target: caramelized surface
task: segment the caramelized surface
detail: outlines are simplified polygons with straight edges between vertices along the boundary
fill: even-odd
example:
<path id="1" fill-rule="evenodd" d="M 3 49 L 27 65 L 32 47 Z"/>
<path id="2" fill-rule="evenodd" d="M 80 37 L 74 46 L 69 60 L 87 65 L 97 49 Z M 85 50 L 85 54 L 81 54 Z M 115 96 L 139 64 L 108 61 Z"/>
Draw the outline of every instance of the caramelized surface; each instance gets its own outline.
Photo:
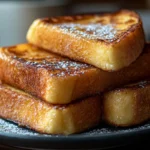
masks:
<path id="1" fill-rule="evenodd" d="M 143 53 L 136 61 L 129 66 L 119 71 L 113 72 L 108 72 L 101 70 L 89 65 L 80 63 L 58 56 L 29 44 L 21 44 L 14 47 L 0 48 L 0 80 L 5 83 L 23 90 L 27 92 L 48 102 L 55 104 L 67 104 L 73 101 L 105 91 L 111 88 L 117 87 L 121 85 L 140 80 L 150 77 L 150 45 L 147 43 Z"/>
<path id="2" fill-rule="evenodd" d="M 78 61 L 86 63 L 107 71 L 116 71 L 128 66 L 138 58 L 142 51 L 145 43 L 145 38 L 141 19 L 140 19 L 139 15 L 132 11 L 122 10 L 114 13 L 110 13 L 87 15 L 67 16 L 38 19 L 33 22 L 28 31 L 27 36 L 27 40 L 31 43 L 55 53 L 59 54 Z"/>
<path id="3" fill-rule="evenodd" d="M 101 118 L 101 106 L 100 101 L 98 96 L 90 97 L 68 105 L 55 105 L 49 104 L 34 97 L 28 94 L 14 88 L 3 84 L 4 85 L 0 85 L 0 117 L 6 119 L 11 120 L 19 124 L 20 125 L 28 127 L 42 133 L 53 134 L 70 134 L 84 131 L 85 130 L 95 126 L 100 122 Z"/>
<path id="4" fill-rule="evenodd" d="M 133 26 L 136 26 L 140 19 L 139 16 L 132 12 L 132 13 L 126 10 L 124 10 L 119 12 L 110 14 L 105 13 L 103 16 L 103 14 L 99 15 L 98 14 L 92 15 L 86 15 L 70 16 L 60 17 L 46 18 L 42 20 L 43 22 L 51 24 L 49 23 L 51 23 L 55 25 L 57 27 L 61 28 L 64 32 L 72 34 L 74 34 L 77 36 L 81 36 L 79 37 L 95 40 L 102 40 L 110 42 L 112 42 L 125 35 L 127 30 L 128 30 L 135 27 Z"/>
<path id="5" fill-rule="evenodd" d="M 23 45 L 18 45 L 6 48 L 3 49 L 3 53 L 4 53 L 9 56 L 9 59 L 15 60 L 19 62 L 17 63 L 22 63 L 23 65 L 29 67 L 27 66 L 33 67 L 38 69 L 43 68 L 47 70 L 50 76 L 58 76 L 75 75 L 84 73 L 84 71 L 90 69 L 88 68 L 93 68 L 89 65 L 73 61 L 55 54 L 47 52 L 48 51 L 43 50 L 29 44 L 21 44 Z"/>

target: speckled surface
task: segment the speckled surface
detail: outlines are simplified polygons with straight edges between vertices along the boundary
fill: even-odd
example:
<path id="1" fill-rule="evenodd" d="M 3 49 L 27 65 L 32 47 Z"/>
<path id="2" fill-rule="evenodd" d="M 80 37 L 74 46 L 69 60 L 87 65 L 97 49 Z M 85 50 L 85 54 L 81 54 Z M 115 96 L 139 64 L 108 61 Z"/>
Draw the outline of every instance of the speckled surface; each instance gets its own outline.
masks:
<path id="1" fill-rule="evenodd" d="M 92 25 L 92 23 L 87 25 L 81 24 L 66 23 L 64 24 L 57 24 L 57 26 L 61 28 L 62 30 L 63 28 L 63 31 L 67 33 L 72 33 L 70 34 L 74 33 L 74 34 L 79 36 L 83 38 L 86 38 L 94 40 L 103 40 L 112 41 L 116 38 L 117 32 L 117 31 L 113 26 L 112 24 L 103 25 L 99 23 L 95 24 L 93 23 Z"/>
<path id="2" fill-rule="evenodd" d="M 77 135 L 96 136 L 106 135 L 112 133 L 110 134 L 122 133 L 122 134 L 124 133 L 136 131 L 141 130 L 149 129 L 150 132 L 150 121 L 146 123 L 139 126 L 134 127 L 130 128 L 122 128 L 112 127 L 104 125 L 95 128 L 79 134 L 75 134 Z M 35 136 L 39 135 L 42 136 L 47 136 L 51 137 L 56 136 L 63 136 L 61 135 L 52 135 L 40 134 L 29 129 L 17 126 L 18 125 L 10 121 L 5 121 L 7 120 L 0 119 L 0 133 L 8 133 L 12 134 L 10 133 L 21 135 L 26 135 L 24 136 L 28 135 Z"/>

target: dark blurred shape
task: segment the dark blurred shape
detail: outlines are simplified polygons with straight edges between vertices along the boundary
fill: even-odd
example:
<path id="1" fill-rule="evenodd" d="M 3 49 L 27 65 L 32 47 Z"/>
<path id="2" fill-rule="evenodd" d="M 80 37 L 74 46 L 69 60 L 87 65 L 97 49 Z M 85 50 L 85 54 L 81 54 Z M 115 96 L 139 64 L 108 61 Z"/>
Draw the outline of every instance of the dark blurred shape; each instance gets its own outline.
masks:
<path id="1" fill-rule="evenodd" d="M 99 11 L 103 10 L 110 11 L 116 9 L 126 8 L 129 9 L 144 9 L 149 7 L 148 5 L 148 1 L 150 0 L 71 0 L 72 8 L 73 8 L 72 11 L 82 11 L 86 12 L 95 10 L 96 12 Z"/>
<path id="2" fill-rule="evenodd" d="M 124 8 L 137 11 L 141 16 L 143 21 L 144 29 L 146 34 L 146 38 L 150 41 L 150 32 L 149 28 L 150 24 L 150 8 L 150 0 L 0 0 L 0 46 L 13 45 L 18 43 L 22 43 L 26 41 L 25 37 L 29 26 L 36 18 L 52 16 L 77 14 L 80 13 L 89 13 L 93 12 L 96 13 L 109 11 L 110 12 L 118 10 Z"/>
<path id="3" fill-rule="evenodd" d="M 22 43 L 26 41 L 26 33 L 30 25 L 33 21 L 35 19 L 41 17 L 51 16 L 64 15 L 66 11 L 66 7 L 68 2 L 68 0 L 30 0 L 16 1 L 11 0 L 7 1 L 0 1 L 0 46 L 13 45 L 18 43 Z"/>

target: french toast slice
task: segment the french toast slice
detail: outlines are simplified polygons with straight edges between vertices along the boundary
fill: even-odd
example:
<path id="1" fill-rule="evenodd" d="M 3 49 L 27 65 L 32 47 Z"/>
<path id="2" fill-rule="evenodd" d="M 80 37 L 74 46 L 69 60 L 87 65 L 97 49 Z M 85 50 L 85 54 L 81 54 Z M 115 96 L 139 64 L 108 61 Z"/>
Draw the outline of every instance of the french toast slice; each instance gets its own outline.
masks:
<path id="1" fill-rule="evenodd" d="M 142 81 L 134 84 L 130 84 L 126 86 L 110 91 L 104 94 L 103 105 L 103 117 L 104 121 L 112 125 L 123 127 L 128 127 L 140 124 L 150 119 L 150 82 L 149 80 L 147 81 Z"/>
<path id="2" fill-rule="evenodd" d="M 1 84 L 0 87 L 0 117 L 6 119 L 11 120 L 19 124 L 19 125 L 28 127 L 32 129 L 41 133 L 54 134 L 64 134 L 66 135 L 81 132 L 92 127 L 96 126 L 101 120 L 101 103 L 100 98 L 99 96 L 95 96 L 83 99 L 74 103 L 73 103 L 66 105 L 53 105 L 36 98 L 24 92 L 9 86 L 5 84 Z"/>
<path id="3" fill-rule="evenodd" d="M 143 52 L 139 58 L 133 63 L 128 67 L 124 68 L 119 71 L 113 72 L 107 72 L 89 65 L 73 61 L 56 55 L 43 50 L 34 46 L 30 44 L 21 44 L 16 46 L 0 48 L 0 80 L 14 87 L 18 88 L 35 96 L 41 99 L 54 104 L 65 104 L 70 103 L 75 100 L 100 93 L 109 88 L 113 88 L 121 85 L 126 84 L 132 81 L 136 81 L 144 79 L 150 77 L 150 44 L 147 44 Z"/>
<path id="4" fill-rule="evenodd" d="M 27 34 L 27 40 L 31 43 L 38 46 L 48 50 L 62 55 L 78 61 L 87 63 L 107 71 L 115 71 L 130 65 L 134 61 L 135 61 L 142 51 L 144 46 L 145 40 L 143 29 L 142 22 L 138 14 L 132 11 L 126 10 L 122 10 L 112 13 L 108 13 L 88 15 L 65 16 L 39 19 L 35 20 L 30 27 Z"/>

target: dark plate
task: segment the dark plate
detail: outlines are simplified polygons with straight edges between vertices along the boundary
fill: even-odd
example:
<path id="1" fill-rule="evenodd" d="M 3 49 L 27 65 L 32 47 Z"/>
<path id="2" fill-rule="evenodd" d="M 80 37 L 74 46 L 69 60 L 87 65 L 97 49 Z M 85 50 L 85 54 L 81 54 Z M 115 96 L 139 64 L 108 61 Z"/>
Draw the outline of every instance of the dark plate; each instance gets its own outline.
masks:
<path id="1" fill-rule="evenodd" d="M 0 143 L 5 145 L 9 145 L 15 147 L 17 147 L 37 149 L 90 149 L 107 148 L 119 146 L 129 144 L 137 141 L 148 136 L 150 136 L 150 122 L 147 122 L 147 123 L 137 127 L 122 129 L 124 128 L 114 128 L 104 125 L 102 125 L 98 127 L 82 133 L 67 136 L 59 135 L 53 135 L 39 134 L 31 130 L 25 128 L 19 127 L 15 124 L 11 122 L 0 119 Z"/>

